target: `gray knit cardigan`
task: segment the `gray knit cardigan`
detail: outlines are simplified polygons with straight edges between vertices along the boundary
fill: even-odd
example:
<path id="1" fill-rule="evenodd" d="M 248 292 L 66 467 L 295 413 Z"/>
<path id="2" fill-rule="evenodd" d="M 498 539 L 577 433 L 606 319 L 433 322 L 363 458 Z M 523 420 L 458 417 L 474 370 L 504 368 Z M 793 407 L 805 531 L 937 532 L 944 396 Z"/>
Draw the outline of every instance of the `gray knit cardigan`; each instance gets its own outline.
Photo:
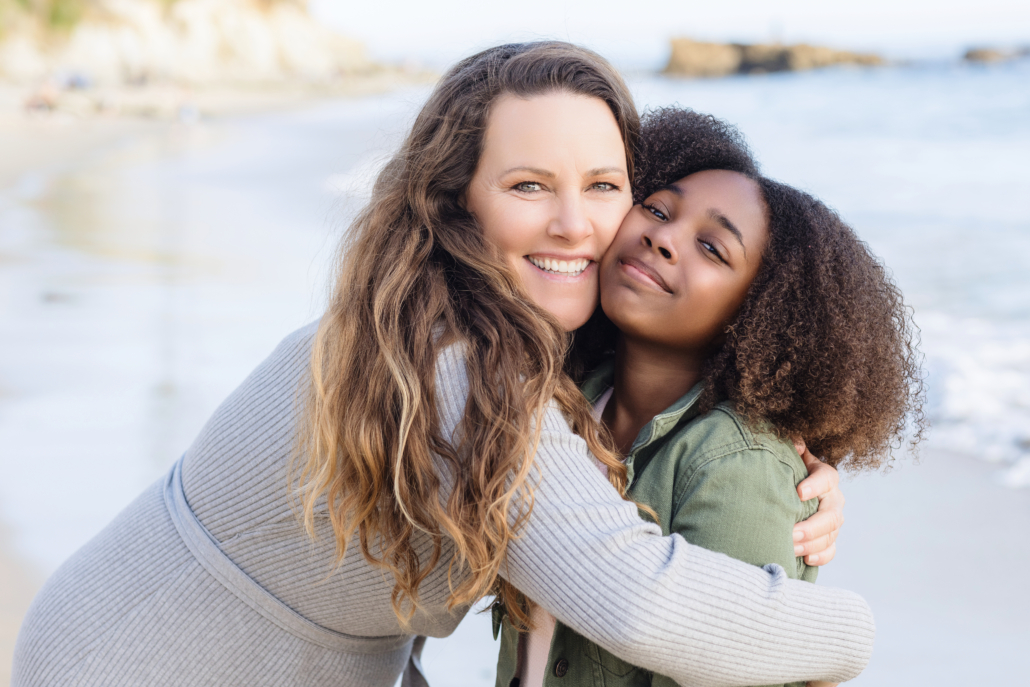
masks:
<path id="1" fill-rule="evenodd" d="M 423 644 L 414 635 L 444 637 L 451 633 L 467 609 L 447 610 L 446 565 L 435 569 L 420 587 L 422 607 L 408 630 L 402 630 L 390 606 L 392 579 L 365 561 L 356 545 L 334 570 L 334 538 L 325 510 L 318 513 L 318 538 L 309 539 L 289 504 L 286 469 L 295 440 L 298 386 L 307 373 L 315 323 L 287 337 L 218 409 L 169 476 L 151 487 L 54 573 L 34 601 L 17 640 L 13 679 L 15 687 L 50 685 L 201 685 L 390 687 Z M 531 518 L 521 537 L 509 546 L 506 577 L 559 620 L 623 659 L 691 685 L 755 685 L 821 678 L 840 682 L 856 676 L 870 659 L 875 629 L 868 605 L 854 593 L 787 579 L 780 568 L 759 569 L 689 544 L 678 535 L 664 537 L 608 484 L 557 408 L 545 417 L 537 459 L 541 477 Z M 438 360 L 437 389 L 443 431 L 452 436 L 462 416 L 468 385 L 461 350 L 452 346 Z M 408 684 L 419 684 L 419 674 L 409 668 Z"/>

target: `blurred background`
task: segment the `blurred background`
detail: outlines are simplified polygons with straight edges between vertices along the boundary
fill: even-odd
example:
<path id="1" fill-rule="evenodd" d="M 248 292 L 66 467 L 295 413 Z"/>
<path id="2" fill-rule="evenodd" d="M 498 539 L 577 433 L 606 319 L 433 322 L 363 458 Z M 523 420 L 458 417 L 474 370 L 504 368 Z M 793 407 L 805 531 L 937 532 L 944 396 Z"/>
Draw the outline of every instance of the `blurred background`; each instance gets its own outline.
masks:
<path id="1" fill-rule="evenodd" d="M 1030 667 L 1030 213 L 1030 4 L 1004 1 L 909 0 L 730 2 L 592 0 L 515 5 L 452 0 L 363 3 L 321 0 L 0 0 L 0 685 L 6 685 L 19 620 L 45 577 L 178 459 L 213 409 L 288 332 L 320 316 L 334 251 L 383 160 L 395 148 L 439 73 L 458 58 L 497 43 L 545 38 L 571 40 L 597 49 L 624 71 L 640 108 L 676 104 L 715 114 L 743 129 L 768 174 L 813 192 L 842 213 L 893 271 L 922 329 L 933 428 L 918 461 L 901 459 L 891 472 L 846 479 L 847 517 L 836 560 L 821 572 L 820 583 L 854 589 L 867 597 L 878 617 L 878 642 L 871 665 L 854 685 L 1015 683 Z M 435 687 L 492 686 L 496 652 L 486 615 L 470 615 L 451 638 L 429 641 L 424 660 Z"/>

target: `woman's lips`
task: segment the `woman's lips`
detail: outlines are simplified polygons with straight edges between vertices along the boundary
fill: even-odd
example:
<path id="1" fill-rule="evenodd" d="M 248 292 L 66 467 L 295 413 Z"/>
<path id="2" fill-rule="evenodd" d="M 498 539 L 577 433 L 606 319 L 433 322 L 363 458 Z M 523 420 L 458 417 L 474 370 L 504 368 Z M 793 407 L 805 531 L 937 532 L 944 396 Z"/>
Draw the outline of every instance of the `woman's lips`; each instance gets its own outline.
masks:
<path id="1" fill-rule="evenodd" d="M 527 255 L 523 257 L 536 273 L 552 281 L 567 282 L 577 282 L 592 274 L 596 269 L 596 262 L 585 258 L 568 258 L 563 260 L 556 258 Z"/>
<path id="2" fill-rule="evenodd" d="M 640 260 L 633 258 L 620 258 L 619 263 L 622 270 L 631 278 L 651 288 L 667 293 L 672 293 L 672 291 L 658 272 Z"/>

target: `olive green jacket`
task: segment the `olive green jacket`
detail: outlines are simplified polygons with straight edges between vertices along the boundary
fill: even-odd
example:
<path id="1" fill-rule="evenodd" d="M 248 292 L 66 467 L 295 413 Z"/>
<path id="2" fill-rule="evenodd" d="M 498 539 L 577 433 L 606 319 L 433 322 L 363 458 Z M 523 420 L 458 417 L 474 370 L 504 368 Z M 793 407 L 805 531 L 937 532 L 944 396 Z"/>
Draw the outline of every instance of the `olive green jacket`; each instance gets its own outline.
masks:
<path id="1" fill-rule="evenodd" d="M 795 487 L 808 473 L 793 444 L 744 424 L 729 404 L 721 404 L 703 416 L 699 416 L 698 401 L 703 388 L 700 383 L 642 428 L 626 459 L 630 487 L 628 493 L 635 502 L 652 507 L 664 534 L 679 533 L 689 542 L 755 565 L 779 564 L 790 578 L 814 582 L 818 571 L 793 554 L 793 526 L 816 512 L 816 499 L 801 503 Z M 672 687 L 676 682 L 629 664 L 582 637 L 559 621 L 556 625 L 549 654 L 545 687 L 633 687 L 647 685 Z M 496 687 L 515 687 L 519 636 L 505 616 L 504 607 L 494 607 L 494 635 L 501 634 Z M 614 383 L 614 363 L 605 364 L 590 374 L 581 387 L 592 404 Z"/>

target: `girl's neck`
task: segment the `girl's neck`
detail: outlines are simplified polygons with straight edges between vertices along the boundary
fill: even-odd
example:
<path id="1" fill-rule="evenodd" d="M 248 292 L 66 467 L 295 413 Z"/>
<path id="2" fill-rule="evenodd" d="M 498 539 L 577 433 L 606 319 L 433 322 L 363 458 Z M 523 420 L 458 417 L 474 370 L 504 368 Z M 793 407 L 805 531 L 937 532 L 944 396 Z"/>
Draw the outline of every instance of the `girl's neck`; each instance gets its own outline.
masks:
<path id="1" fill-rule="evenodd" d="M 602 420 L 612 434 L 621 453 L 627 455 L 641 429 L 652 419 L 689 391 L 700 380 L 700 372 L 705 356 L 697 351 L 670 348 L 651 342 L 621 336 L 616 351 L 614 385 L 614 391 L 602 414 Z"/>

